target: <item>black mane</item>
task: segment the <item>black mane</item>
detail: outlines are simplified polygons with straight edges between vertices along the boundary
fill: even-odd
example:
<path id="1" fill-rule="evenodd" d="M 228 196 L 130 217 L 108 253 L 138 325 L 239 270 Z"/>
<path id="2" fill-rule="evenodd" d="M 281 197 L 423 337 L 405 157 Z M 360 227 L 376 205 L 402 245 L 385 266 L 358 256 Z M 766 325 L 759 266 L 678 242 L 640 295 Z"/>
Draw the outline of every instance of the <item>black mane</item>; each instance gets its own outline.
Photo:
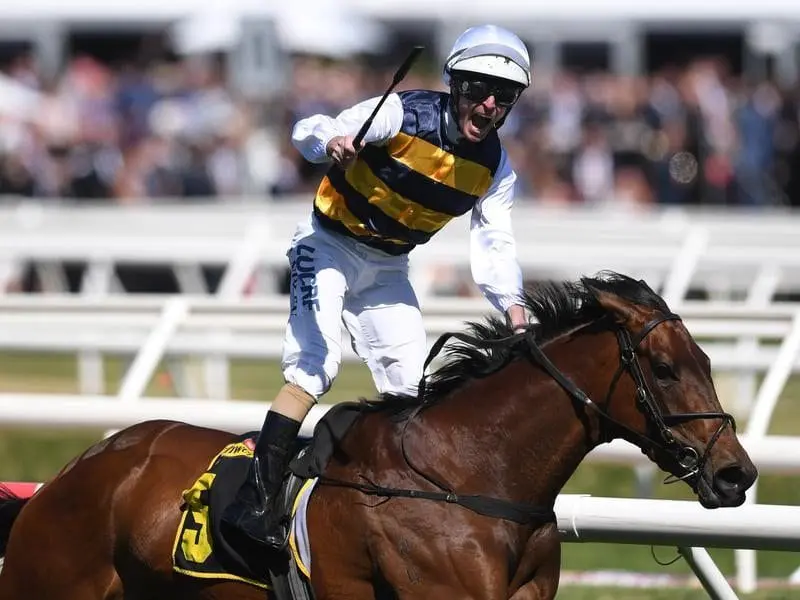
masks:
<path id="1" fill-rule="evenodd" d="M 637 305 L 653 308 L 665 313 L 670 312 L 664 300 L 645 283 L 615 272 L 605 271 L 594 277 L 585 277 L 577 281 L 548 282 L 538 285 L 535 290 L 524 293 L 523 303 L 538 322 L 534 330 L 535 340 L 541 345 L 579 327 L 595 321 L 607 315 L 606 309 L 598 302 L 595 292 L 610 293 Z M 461 342 L 448 346 L 444 354 L 445 364 L 426 378 L 424 400 L 425 404 L 437 401 L 472 380 L 490 375 L 527 351 L 523 343 L 481 348 Z M 496 340 L 512 335 L 513 331 L 505 321 L 496 317 L 489 317 L 483 322 L 467 322 L 466 334 L 481 341 Z M 420 399 L 412 396 L 386 395 L 368 405 L 377 410 L 384 409 L 398 411 L 414 407 L 420 403 Z"/>

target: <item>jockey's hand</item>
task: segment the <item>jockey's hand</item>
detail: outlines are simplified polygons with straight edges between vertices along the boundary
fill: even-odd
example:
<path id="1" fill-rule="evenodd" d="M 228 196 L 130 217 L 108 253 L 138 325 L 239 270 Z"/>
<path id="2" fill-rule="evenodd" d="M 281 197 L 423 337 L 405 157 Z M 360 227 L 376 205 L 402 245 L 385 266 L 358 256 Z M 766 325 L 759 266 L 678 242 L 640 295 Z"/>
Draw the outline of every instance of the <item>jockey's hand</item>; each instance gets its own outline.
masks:
<path id="1" fill-rule="evenodd" d="M 357 157 L 358 150 L 363 149 L 363 140 L 359 145 L 357 150 L 353 144 L 353 136 L 334 136 L 328 143 L 326 147 L 326 153 L 338 167 L 345 171 L 354 161 Z"/>
<path id="2" fill-rule="evenodd" d="M 511 305 L 507 311 L 507 318 L 515 334 L 516 333 L 525 332 L 529 324 L 524 308 L 520 305 Z"/>

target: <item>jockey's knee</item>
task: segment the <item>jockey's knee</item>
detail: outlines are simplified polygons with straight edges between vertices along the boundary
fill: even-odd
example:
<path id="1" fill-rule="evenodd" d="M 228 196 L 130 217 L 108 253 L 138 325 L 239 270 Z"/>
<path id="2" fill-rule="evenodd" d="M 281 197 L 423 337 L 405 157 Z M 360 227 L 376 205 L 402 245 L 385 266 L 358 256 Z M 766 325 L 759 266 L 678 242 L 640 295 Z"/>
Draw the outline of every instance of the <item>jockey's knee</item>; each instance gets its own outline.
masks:
<path id="1" fill-rule="evenodd" d="M 373 355 L 370 364 L 375 384 L 379 393 L 417 396 L 419 382 L 424 370 L 424 362 L 426 355 L 426 338 L 424 334 L 413 336 L 402 343 L 393 345 L 385 349 L 382 353 Z"/>
<path id="2" fill-rule="evenodd" d="M 382 375 L 374 378 L 379 393 L 383 393 L 415 396 L 417 394 L 418 386 L 422 373 L 422 362 L 418 362 L 413 360 L 401 360 L 389 358 L 384 358 L 381 362 L 381 367 Z"/>

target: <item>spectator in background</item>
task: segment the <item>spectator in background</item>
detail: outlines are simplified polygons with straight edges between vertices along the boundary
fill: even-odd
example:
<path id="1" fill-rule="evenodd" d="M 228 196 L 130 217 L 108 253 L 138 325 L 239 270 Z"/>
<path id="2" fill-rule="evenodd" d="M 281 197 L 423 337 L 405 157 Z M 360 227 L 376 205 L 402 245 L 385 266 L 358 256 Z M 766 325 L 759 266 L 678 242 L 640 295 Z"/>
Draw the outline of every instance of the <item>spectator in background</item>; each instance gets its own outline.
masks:
<path id="1" fill-rule="evenodd" d="M 115 106 L 119 117 L 120 137 L 121 146 L 129 146 L 137 143 L 149 135 L 149 118 L 150 112 L 159 99 L 159 93 L 155 85 L 153 78 L 149 76 L 147 70 L 129 63 L 124 63 L 118 75 L 115 98 L 116 102 Z"/>
<path id="2" fill-rule="evenodd" d="M 614 157 L 612 149 L 609 143 L 603 117 L 599 115 L 588 115 L 584 121 L 582 139 L 575 153 L 572 165 L 572 176 L 578 196 L 583 203 L 597 206 L 607 202 L 612 196 L 614 189 Z"/>
<path id="3" fill-rule="evenodd" d="M 774 138 L 781 101 L 778 92 L 770 82 L 762 82 L 746 93 L 740 106 L 734 115 L 738 135 L 737 140 L 735 177 L 737 182 L 738 203 L 743 205 L 764 206 L 771 203 L 773 195 L 777 192 L 771 177 L 774 173 L 774 161 L 775 155 Z"/>
<path id="4" fill-rule="evenodd" d="M 776 120 L 776 125 L 773 134 L 773 142 L 776 154 L 775 181 L 779 188 L 788 197 L 787 202 L 794 207 L 800 207 L 800 102 L 799 89 L 784 91 Z"/>
<path id="5" fill-rule="evenodd" d="M 215 196 L 217 191 L 208 168 L 208 160 L 210 153 L 208 146 L 200 142 L 187 144 L 184 161 L 180 170 L 181 180 L 181 196 L 185 197 L 204 198 Z"/>
<path id="6" fill-rule="evenodd" d="M 24 163 L 20 155 L 13 153 L 4 153 L 0 158 L 0 195 L 23 196 L 32 196 L 35 191 L 35 183 L 32 175 Z"/>

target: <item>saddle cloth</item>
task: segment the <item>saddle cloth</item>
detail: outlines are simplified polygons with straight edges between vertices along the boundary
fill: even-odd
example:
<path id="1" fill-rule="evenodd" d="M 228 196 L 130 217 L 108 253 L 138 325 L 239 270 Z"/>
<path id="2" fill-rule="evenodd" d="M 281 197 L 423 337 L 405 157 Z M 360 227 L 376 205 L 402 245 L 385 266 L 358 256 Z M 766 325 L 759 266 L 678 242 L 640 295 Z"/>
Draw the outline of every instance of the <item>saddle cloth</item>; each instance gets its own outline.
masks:
<path id="1" fill-rule="evenodd" d="M 236 548 L 227 543 L 219 528 L 222 511 L 233 499 L 247 472 L 249 462 L 253 455 L 251 435 L 245 435 L 241 439 L 225 446 L 214 458 L 207 469 L 190 488 L 183 492 L 183 512 L 173 546 L 173 571 L 195 578 L 236 580 L 261 588 L 269 588 L 269 577 L 265 564 L 269 557 L 257 548 Z"/>
<path id="2" fill-rule="evenodd" d="M 240 436 L 226 446 L 213 458 L 205 472 L 183 494 L 182 515 L 173 546 L 173 570 L 186 576 L 203 579 L 235 580 L 264 589 L 271 589 L 276 573 L 283 574 L 287 569 L 285 557 L 277 557 L 254 544 L 250 547 L 233 546 L 222 535 L 220 526 L 222 512 L 233 499 L 246 476 L 258 432 L 251 432 Z M 289 529 L 290 571 L 297 571 L 308 579 L 310 575 L 310 544 L 307 527 L 306 512 L 311 494 L 332 453 L 362 409 L 358 403 L 340 403 L 332 408 L 317 425 L 312 440 L 298 439 L 290 470 L 275 504 L 277 510 L 281 510 L 291 518 Z M 284 564 L 274 564 L 277 559 Z"/>

